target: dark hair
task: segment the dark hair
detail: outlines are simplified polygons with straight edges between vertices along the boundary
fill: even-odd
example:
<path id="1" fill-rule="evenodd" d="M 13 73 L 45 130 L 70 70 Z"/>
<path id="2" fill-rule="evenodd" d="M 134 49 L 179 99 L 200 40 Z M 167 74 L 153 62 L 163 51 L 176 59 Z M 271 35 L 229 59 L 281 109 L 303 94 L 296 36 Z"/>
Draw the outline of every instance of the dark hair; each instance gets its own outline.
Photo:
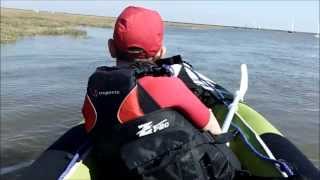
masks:
<path id="1" fill-rule="evenodd" d="M 118 50 L 117 51 L 117 59 L 123 61 L 132 62 L 136 60 L 137 59 L 142 59 L 146 58 L 144 56 L 146 55 L 145 50 L 139 47 L 130 47 L 129 49 L 128 47 L 128 52 L 122 52 Z"/>

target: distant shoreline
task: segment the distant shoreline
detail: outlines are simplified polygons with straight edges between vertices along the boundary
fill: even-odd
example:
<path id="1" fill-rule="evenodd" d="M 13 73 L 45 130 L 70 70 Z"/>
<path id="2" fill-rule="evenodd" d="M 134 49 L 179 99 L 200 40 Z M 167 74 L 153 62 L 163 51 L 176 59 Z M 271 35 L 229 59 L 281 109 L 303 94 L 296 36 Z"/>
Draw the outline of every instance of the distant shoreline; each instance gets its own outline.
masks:
<path id="1" fill-rule="evenodd" d="M 115 18 L 105 17 L 87 16 L 79 15 L 75 15 L 64 13 L 41 11 L 26 10 L 6 8 L 1 8 L 1 43 L 5 43 L 14 42 L 24 37 L 34 36 L 41 35 L 68 35 L 76 37 L 86 36 L 87 32 L 78 28 L 80 26 L 86 26 L 106 28 L 112 28 L 115 20 Z"/>
<path id="2" fill-rule="evenodd" d="M 81 30 L 76 27 L 83 26 L 95 27 L 108 28 L 113 28 L 114 22 L 115 24 L 116 17 L 77 14 L 73 13 L 60 12 L 38 11 L 22 9 L 10 8 L 1 8 L 1 43 L 5 43 L 14 42 L 21 38 L 29 36 L 44 35 L 68 35 L 77 37 L 80 36 L 86 36 L 86 30 Z M 287 32 L 283 30 L 260 29 L 247 27 L 224 26 L 222 25 L 212 25 L 204 24 L 188 23 L 180 22 L 164 21 L 166 26 L 191 29 L 220 29 L 224 28 L 241 29 L 257 30 L 278 31 Z"/>

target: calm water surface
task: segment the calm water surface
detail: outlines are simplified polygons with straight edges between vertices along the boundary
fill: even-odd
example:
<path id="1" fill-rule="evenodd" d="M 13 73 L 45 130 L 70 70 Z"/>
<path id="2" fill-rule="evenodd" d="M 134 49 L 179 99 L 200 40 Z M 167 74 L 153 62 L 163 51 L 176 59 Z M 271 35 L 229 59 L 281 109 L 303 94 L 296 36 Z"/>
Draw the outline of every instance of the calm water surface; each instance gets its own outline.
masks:
<path id="1" fill-rule="evenodd" d="M 233 92 L 239 87 L 240 63 L 248 63 L 249 75 L 249 89 L 246 96 L 246 101 L 273 123 L 319 167 L 319 40 L 310 34 L 273 31 L 243 30 L 239 29 L 224 29 L 202 30 L 167 28 L 165 40 L 169 55 L 181 54 L 187 61 L 191 62 L 196 69 Z M 97 66 L 114 64 L 109 55 L 105 52 L 107 39 L 112 37 L 112 29 L 87 28 L 88 37 L 78 39 L 65 36 L 50 37 L 44 36 L 24 39 L 12 44 L 1 45 L 1 175 L 12 173 L 30 163 L 55 140 L 72 126 L 80 123 L 82 119 L 80 111 L 85 93 L 87 79 Z"/>

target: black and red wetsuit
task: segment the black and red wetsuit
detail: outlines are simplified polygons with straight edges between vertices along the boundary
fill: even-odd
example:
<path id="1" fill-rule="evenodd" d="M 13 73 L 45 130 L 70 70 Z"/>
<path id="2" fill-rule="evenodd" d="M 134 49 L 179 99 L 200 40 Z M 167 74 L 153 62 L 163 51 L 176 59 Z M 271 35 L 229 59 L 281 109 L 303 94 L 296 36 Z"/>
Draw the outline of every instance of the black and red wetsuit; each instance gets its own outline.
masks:
<path id="1" fill-rule="evenodd" d="M 210 117 L 210 113 L 208 109 L 187 87 L 179 78 L 162 76 L 158 77 L 146 76 L 138 79 L 136 84 L 118 104 L 117 112 L 114 116 L 118 116 L 115 118 L 122 124 L 135 119 L 158 109 L 167 108 L 175 109 L 183 114 L 190 119 L 193 125 L 200 129 L 204 128 L 207 124 Z M 95 97 L 87 94 L 85 100 L 82 111 L 85 121 L 85 127 L 88 132 L 94 127 L 99 116 L 94 105 L 91 98 Z"/>

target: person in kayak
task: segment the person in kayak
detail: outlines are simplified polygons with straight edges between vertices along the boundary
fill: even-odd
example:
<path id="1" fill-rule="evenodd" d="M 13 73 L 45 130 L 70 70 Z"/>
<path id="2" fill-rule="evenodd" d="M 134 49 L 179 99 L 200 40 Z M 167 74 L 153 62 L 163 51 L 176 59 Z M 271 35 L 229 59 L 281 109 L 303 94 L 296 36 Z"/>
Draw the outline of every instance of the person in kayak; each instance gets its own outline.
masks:
<path id="1" fill-rule="evenodd" d="M 160 36 L 154 39 L 153 46 L 157 45 L 157 50 L 151 49 L 155 55 L 152 56 L 155 56 L 139 60 L 146 60 L 149 62 L 155 63 L 160 66 L 164 65 L 171 70 L 173 76 L 177 77 L 182 80 L 189 89 L 209 108 L 212 109 L 216 102 L 223 103 L 228 103 L 232 101 L 233 95 L 225 89 L 214 82 L 202 74 L 195 71 L 189 63 L 182 61 L 180 56 L 175 56 L 178 58 L 171 59 L 173 58 L 163 59 L 166 53 L 166 49 L 162 42 L 163 40 L 163 32 L 158 32 L 162 36 L 154 35 L 154 37 Z M 117 59 L 117 66 L 127 66 L 134 61 L 132 55 L 140 51 L 144 52 L 143 48 L 135 47 L 131 47 L 130 53 L 126 52 L 129 47 L 123 47 L 123 43 L 119 42 L 117 34 L 119 34 L 121 27 L 119 27 L 119 31 L 115 31 L 114 39 L 109 39 L 108 43 L 109 51 L 112 57 Z M 146 15 L 141 14 L 140 21 L 135 20 L 132 24 L 136 27 L 129 27 L 133 30 L 127 31 L 129 32 L 128 39 L 133 45 L 135 40 L 129 38 L 136 37 L 138 42 L 150 38 L 146 35 L 150 35 L 153 34 L 149 32 L 145 32 L 142 30 L 148 31 L 148 28 L 142 29 L 145 25 L 143 23 L 147 21 L 154 24 L 159 29 L 160 24 L 162 26 L 162 22 L 160 14 L 158 19 L 154 18 L 147 19 Z M 152 38 L 147 42 L 151 43 Z M 121 26 L 121 22 L 117 25 Z"/>
<path id="2" fill-rule="evenodd" d="M 214 134 L 221 134 L 221 129 L 214 115 L 184 84 L 178 77 L 156 77 L 148 76 L 138 79 L 138 86 L 134 87 L 123 100 L 117 111 L 117 119 L 122 124 L 144 115 L 143 102 L 138 103 L 137 95 L 141 88 L 158 106 L 158 108 L 174 108 L 180 111 L 191 120 L 196 127 L 203 130 L 207 130 Z M 153 64 L 158 60 L 164 57 L 166 49 L 163 45 L 163 31 L 164 29 L 162 20 L 160 16 L 157 12 L 143 8 L 130 6 L 121 13 L 116 22 L 114 30 L 113 39 L 109 39 L 108 45 L 111 56 L 116 59 L 116 63 L 117 67 L 128 67 L 135 62 L 145 62 Z M 97 118 L 95 116 L 92 110 L 90 97 L 87 94 L 82 112 L 85 118 L 86 131 L 90 131 L 93 127 Z"/>

